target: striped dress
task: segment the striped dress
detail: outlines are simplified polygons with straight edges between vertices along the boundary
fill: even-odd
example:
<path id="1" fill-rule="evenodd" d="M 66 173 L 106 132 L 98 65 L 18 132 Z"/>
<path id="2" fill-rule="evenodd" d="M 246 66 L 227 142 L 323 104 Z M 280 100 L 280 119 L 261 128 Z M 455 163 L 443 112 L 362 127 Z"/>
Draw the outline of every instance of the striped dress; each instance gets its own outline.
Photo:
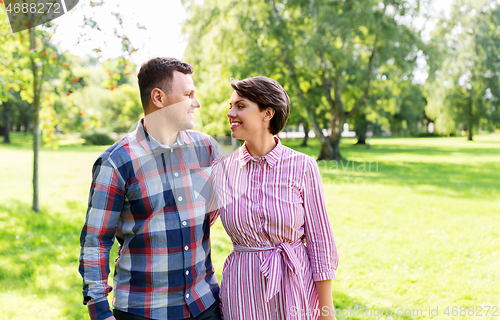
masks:
<path id="1" fill-rule="evenodd" d="M 321 178 L 316 162 L 310 157 L 282 145 L 278 138 L 275 138 L 277 144 L 273 150 L 258 160 L 253 158 L 244 145 L 231 155 L 215 161 L 213 168 L 213 175 L 222 224 L 233 242 L 233 250 L 226 260 L 223 270 L 220 295 L 222 315 L 225 320 L 317 319 L 319 315 L 318 296 L 314 281 L 334 279 L 338 261 L 338 256 L 325 206 Z"/>

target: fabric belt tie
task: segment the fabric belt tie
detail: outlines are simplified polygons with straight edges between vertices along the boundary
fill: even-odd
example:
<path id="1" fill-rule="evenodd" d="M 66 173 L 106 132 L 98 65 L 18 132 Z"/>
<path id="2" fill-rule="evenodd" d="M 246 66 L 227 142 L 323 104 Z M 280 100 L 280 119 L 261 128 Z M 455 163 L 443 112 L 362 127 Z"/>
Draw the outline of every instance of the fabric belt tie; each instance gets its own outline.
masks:
<path id="1" fill-rule="evenodd" d="M 287 319 L 292 319 L 296 317 L 290 317 L 290 307 L 294 306 L 305 311 L 306 304 L 303 297 L 304 287 L 301 277 L 296 277 L 302 270 L 299 260 L 294 250 L 303 245 L 300 238 L 292 243 L 284 242 L 274 247 L 270 246 L 262 247 L 249 247 L 237 245 L 232 246 L 235 252 L 245 252 L 250 253 L 272 251 L 270 255 L 261 263 L 260 270 L 267 279 L 266 293 L 265 298 L 268 303 L 280 290 L 282 281 L 285 285 L 285 299 L 287 307 Z"/>

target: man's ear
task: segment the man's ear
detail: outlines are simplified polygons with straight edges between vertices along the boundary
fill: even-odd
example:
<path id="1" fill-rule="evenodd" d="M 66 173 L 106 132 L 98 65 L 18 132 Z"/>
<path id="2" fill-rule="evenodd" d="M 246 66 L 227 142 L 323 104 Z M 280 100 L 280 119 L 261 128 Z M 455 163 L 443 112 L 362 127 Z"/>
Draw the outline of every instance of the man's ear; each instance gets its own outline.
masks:
<path id="1" fill-rule="evenodd" d="M 268 107 L 265 111 L 264 121 L 270 121 L 273 117 L 275 113 L 275 110 L 272 108 Z"/>
<path id="2" fill-rule="evenodd" d="M 167 96 L 163 91 L 158 88 L 154 88 L 151 92 L 151 101 L 156 107 L 156 108 L 160 109 L 167 105 L 167 101 L 168 97 Z"/>

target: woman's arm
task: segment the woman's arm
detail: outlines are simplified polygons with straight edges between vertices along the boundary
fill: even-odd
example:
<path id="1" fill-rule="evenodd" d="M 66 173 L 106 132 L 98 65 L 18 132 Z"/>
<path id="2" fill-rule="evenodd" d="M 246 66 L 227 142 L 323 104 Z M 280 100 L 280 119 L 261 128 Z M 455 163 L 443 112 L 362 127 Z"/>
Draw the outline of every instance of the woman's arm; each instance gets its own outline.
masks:
<path id="1" fill-rule="evenodd" d="M 333 302 L 332 293 L 332 280 L 325 280 L 323 281 L 316 281 L 315 283 L 318 291 L 319 303 L 320 316 L 319 317 L 320 320 L 332 320 L 336 319 L 335 314 L 335 310 Z"/>
<path id="2" fill-rule="evenodd" d="M 338 263 L 338 255 L 325 204 L 321 175 L 318 167 L 314 159 L 310 158 L 305 171 L 303 191 L 305 223 L 306 248 L 311 265 L 314 280 L 318 291 L 320 315 L 319 319 L 324 320 L 329 320 L 336 319 L 332 296 L 332 283 L 331 279 L 335 279 L 335 273 Z"/>

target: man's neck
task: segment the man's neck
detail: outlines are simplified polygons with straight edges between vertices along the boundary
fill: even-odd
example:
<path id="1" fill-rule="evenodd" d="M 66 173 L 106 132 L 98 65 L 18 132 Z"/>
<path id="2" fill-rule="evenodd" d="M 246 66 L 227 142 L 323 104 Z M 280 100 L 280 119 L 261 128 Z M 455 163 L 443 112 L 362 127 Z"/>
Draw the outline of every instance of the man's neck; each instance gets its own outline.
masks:
<path id="1" fill-rule="evenodd" d="M 163 145 L 170 147 L 174 144 L 177 139 L 179 131 L 175 128 L 171 126 L 165 124 L 165 120 L 160 117 L 150 114 L 145 116 L 143 125 L 145 129 L 148 133 L 150 135 L 157 141 Z"/>

